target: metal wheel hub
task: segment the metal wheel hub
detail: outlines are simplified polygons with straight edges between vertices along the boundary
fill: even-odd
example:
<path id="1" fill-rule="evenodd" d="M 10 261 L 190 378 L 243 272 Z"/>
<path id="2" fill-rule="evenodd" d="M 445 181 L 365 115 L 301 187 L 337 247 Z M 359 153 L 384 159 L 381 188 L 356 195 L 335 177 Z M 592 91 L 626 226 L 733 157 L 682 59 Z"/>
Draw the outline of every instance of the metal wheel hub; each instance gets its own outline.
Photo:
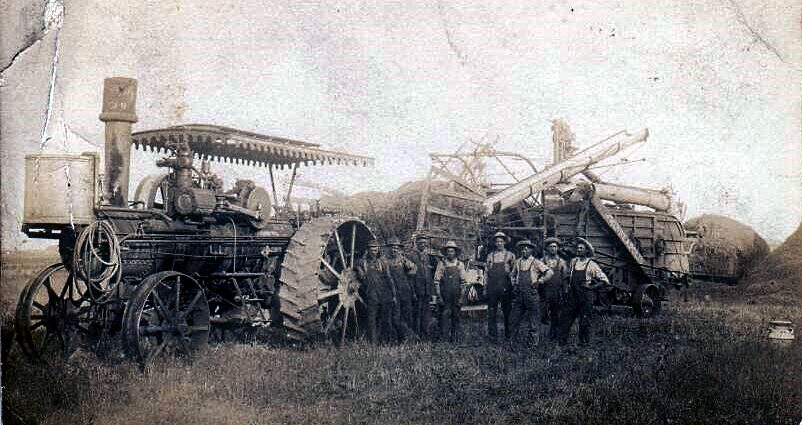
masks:
<path id="1" fill-rule="evenodd" d="M 342 272 L 338 281 L 337 289 L 340 302 L 347 308 L 353 308 L 359 298 L 358 292 L 360 285 L 356 272 L 351 267 Z"/>

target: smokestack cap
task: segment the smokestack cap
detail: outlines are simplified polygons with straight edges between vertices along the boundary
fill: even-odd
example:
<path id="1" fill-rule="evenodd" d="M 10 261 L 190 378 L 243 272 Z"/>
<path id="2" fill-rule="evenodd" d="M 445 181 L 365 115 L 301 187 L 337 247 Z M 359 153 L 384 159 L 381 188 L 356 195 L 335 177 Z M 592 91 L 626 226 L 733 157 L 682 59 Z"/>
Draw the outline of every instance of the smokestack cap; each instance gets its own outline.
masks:
<path id="1" fill-rule="evenodd" d="M 99 117 L 102 122 L 117 121 L 135 123 L 138 119 L 135 113 L 136 107 L 137 79 L 122 77 L 113 77 L 104 79 L 103 99 L 102 112 Z"/>

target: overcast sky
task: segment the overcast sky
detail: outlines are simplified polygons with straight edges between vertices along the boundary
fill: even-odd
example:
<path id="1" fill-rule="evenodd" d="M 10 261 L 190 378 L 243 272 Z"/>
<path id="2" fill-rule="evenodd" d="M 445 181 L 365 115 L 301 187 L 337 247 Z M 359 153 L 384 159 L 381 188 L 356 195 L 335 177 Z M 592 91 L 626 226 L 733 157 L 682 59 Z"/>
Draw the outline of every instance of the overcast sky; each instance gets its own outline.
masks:
<path id="1" fill-rule="evenodd" d="M 100 146 L 104 131 L 98 119 L 103 77 L 128 76 L 139 79 L 138 130 L 183 123 L 212 123 L 320 143 L 326 147 L 374 156 L 377 164 L 373 169 L 340 168 L 306 172 L 305 178 L 322 180 L 344 191 L 391 190 L 406 181 L 424 177 L 429 168 L 428 153 L 452 151 L 465 140 L 499 140 L 498 148 L 522 152 L 544 162 L 551 155 L 550 119 L 564 117 L 571 125 L 581 146 L 589 144 L 617 131 L 650 128 L 650 141 L 629 156 L 646 162 L 604 170 L 607 181 L 661 188 L 669 185 L 688 206 L 688 218 L 707 212 L 727 214 L 752 226 L 770 240 L 782 240 L 799 225 L 802 212 L 800 128 L 800 9 L 798 1 L 759 1 L 527 2 L 329 2 L 322 4 L 295 1 L 268 5 L 257 2 L 223 0 L 212 2 L 153 1 L 130 4 L 95 1 L 66 2 L 54 112 L 74 134 L 54 130 L 47 150 L 69 148 L 77 134 Z M 142 160 L 133 181 L 154 168 Z M 27 144 L 34 153 L 39 143 Z"/>

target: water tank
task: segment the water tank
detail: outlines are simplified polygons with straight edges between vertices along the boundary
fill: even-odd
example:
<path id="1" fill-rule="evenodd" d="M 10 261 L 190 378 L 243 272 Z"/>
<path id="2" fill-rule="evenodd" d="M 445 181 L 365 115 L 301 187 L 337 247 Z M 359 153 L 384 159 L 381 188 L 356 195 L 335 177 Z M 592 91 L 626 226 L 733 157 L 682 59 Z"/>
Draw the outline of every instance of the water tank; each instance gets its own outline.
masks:
<path id="1" fill-rule="evenodd" d="M 26 170 L 23 223 L 28 233 L 33 228 L 55 225 L 88 224 L 94 220 L 94 209 L 97 201 L 99 181 L 98 171 L 100 163 L 99 157 L 96 153 L 66 154 L 43 153 L 39 154 L 26 155 L 25 172 Z"/>

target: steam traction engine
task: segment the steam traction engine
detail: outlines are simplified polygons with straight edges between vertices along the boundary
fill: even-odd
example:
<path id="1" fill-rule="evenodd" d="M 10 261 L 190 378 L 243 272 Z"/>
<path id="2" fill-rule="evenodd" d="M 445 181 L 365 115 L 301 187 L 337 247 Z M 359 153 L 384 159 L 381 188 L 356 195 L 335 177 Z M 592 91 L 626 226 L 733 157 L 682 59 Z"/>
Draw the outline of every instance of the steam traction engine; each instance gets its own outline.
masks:
<path id="1" fill-rule="evenodd" d="M 326 216 L 292 209 L 290 199 L 297 168 L 311 164 L 372 165 L 372 158 L 323 150 L 318 145 L 207 125 L 188 125 L 131 133 L 135 117 L 136 80 L 112 77 L 105 81 L 102 120 L 106 123 L 105 172 L 101 181 L 98 155 L 37 154 L 26 157 L 26 191 L 23 231 L 31 237 L 58 239 L 61 262 L 44 269 L 23 289 L 15 316 L 20 346 L 30 358 L 43 359 L 56 350 L 69 353 L 81 344 L 120 340 L 127 354 L 144 364 L 162 355 L 191 354 L 205 347 L 212 333 L 272 326 L 291 339 L 330 338 L 340 342 L 359 334 L 359 316 L 363 314 L 359 285 L 352 267 L 374 235 L 361 220 L 352 217 Z M 221 179 L 210 171 L 209 160 L 269 168 L 272 193 L 248 180 L 239 180 L 227 191 Z M 168 172 L 144 178 L 129 201 L 128 185 L 132 146 L 169 154 L 156 164 Z M 288 193 L 282 205 L 276 191 L 274 171 L 291 171 Z"/>

